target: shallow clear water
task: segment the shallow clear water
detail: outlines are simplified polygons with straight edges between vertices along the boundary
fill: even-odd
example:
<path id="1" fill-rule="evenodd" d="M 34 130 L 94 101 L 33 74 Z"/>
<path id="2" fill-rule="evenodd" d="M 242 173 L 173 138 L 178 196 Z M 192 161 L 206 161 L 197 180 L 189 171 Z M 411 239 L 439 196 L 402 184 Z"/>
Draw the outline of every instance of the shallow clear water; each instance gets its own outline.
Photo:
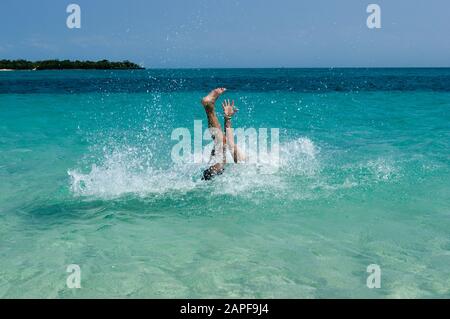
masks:
<path id="1" fill-rule="evenodd" d="M 341 297 L 450 297 L 450 69 L 350 69 L 328 70 L 163 70 L 106 72 L 102 71 L 0 72 L 0 297 L 10 297 L 276 297 L 299 298 Z M 262 174 L 260 167 L 249 165 L 230 165 L 222 176 L 209 183 L 200 181 L 203 164 L 173 165 L 170 156 L 172 130 L 177 127 L 193 128 L 193 120 L 206 120 L 198 101 L 209 89 L 219 85 L 230 88 L 225 97 L 237 100 L 240 110 L 233 124 L 239 127 L 280 127 L 281 165 L 276 174 Z M 67 289 L 68 264 L 79 264 L 82 272 L 81 289 Z M 381 289 L 367 289 L 368 264 L 378 264 L 382 271 Z"/>

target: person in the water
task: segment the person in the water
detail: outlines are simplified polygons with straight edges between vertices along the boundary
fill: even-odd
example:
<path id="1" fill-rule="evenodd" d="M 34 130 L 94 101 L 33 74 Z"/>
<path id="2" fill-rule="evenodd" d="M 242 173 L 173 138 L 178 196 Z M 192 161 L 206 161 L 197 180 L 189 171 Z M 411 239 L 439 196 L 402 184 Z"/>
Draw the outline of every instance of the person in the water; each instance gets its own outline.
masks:
<path id="1" fill-rule="evenodd" d="M 232 154 L 234 162 L 237 163 L 245 160 L 245 156 L 234 142 L 234 135 L 231 120 L 233 116 L 238 110 L 235 106 L 234 101 L 230 102 L 228 99 L 221 104 L 224 112 L 224 116 L 225 136 L 223 133 L 215 111 L 215 103 L 217 100 L 226 90 L 225 88 L 218 88 L 213 90 L 201 100 L 201 102 L 206 112 L 209 127 L 214 143 L 214 147 L 211 154 L 211 157 L 216 159 L 216 163 L 211 166 L 203 172 L 202 180 L 210 180 L 214 177 L 223 173 L 226 161 L 226 151 L 228 147 Z"/>

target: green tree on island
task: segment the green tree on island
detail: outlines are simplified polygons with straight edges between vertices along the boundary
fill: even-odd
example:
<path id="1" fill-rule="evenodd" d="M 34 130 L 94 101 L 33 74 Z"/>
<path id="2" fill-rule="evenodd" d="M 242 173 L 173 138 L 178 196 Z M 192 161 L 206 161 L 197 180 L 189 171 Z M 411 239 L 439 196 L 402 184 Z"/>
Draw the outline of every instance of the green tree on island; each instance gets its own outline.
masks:
<path id="1" fill-rule="evenodd" d="M 109 70 L 113 69 L 118 70 L 139 69 L 143 69 L 142 67 L 134 63 L 127 60 L 120 62 L 111 62 L 107 60 L 95 61 L 83 61 L 75 60 L 77 61 L 63 60 L 46 60 L 33 62 L 25 60 L 5 60 L 0 60 L 0 69 L 27 70 L 55 70 L 78 69 L 88 69 Z"/>

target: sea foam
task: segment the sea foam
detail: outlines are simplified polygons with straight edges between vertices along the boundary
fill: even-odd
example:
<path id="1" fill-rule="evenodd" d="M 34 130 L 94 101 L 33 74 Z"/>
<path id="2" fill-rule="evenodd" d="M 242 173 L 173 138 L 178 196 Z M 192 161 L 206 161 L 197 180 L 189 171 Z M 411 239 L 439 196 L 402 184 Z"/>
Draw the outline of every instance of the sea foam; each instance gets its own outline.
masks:
<path id="1" fill-rule="evenodd" d="M 145 196 L 149 194 L 164 194 L 170 192 L 186 192 L 206 185 L 212 188 L 212 193 L 219 194 L 223 193 L 231 195 L 248 194 L 257 191 L 271 191 L 285 187 L 284 181 L 286 177 L 294 175 L 313 175 L 319 170 L 319 162 L 316 157 L 319 152 L 314 143 L 306 136 L 280 145 L 280 156 L 279 161 L 271 161 L 269 157 L 255 164 L 228 164 L 225 173 L 208 183 L 201 180 L 202 170 L 206 168 L 206 164 L 194 164 L 188 160 L 184 163 L 174 164 L 166 169 L 152 165 L 146 156 L 129 147 L 122 147 L 110 153 L 103 154 L 103 158 L 95 164 L 91 164 L 90 168 L 84 171 L 78 167 L 67 171 L 70 178 L 70 189 L 74 195 L 101 198 L 112 198 L 130 194 Z M 228 163 L 232 163 L 232 159 L 228 156 Z"/>

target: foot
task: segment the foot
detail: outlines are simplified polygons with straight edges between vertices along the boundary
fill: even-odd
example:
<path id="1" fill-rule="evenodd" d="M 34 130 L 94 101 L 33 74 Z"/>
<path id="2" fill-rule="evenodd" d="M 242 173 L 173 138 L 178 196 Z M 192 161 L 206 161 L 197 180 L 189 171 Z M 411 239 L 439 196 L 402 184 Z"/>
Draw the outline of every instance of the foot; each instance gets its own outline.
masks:
<path id="1" fill-rule="evenodd" d="M 215 103 L 219 96 L 225 92 L 227 90 L 224 88 L 217 88 L 213 90 L 206 96 L 201 100 L 202 105 L 206 108 L 213 108 Z"/>

